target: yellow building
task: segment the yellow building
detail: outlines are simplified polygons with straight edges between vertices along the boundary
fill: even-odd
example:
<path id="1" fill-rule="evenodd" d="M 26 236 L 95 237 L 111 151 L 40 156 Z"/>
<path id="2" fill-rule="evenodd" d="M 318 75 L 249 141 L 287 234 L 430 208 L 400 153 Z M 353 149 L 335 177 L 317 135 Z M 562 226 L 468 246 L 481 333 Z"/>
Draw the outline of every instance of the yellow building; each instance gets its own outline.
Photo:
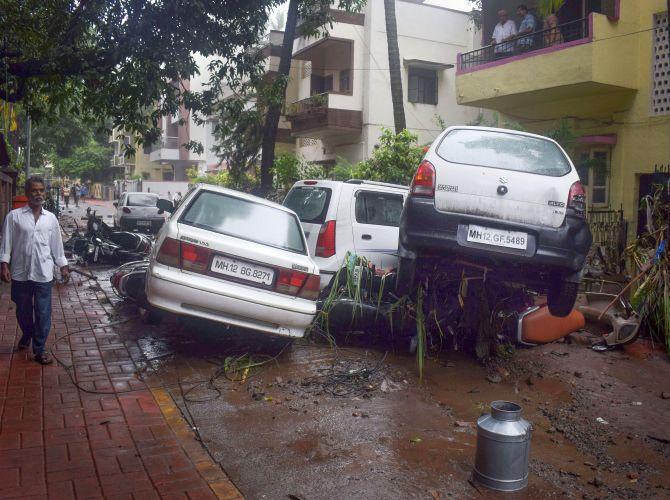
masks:
<path id="1" fill-rule="evenodd" d="M 458 103 L 498 111 L 501 117 L 518 123 L 531 132 L 542 133 L 555 130 L 564 119 L 577 138 L 572 155 L 588 194 L 590 208 L 595 209 L 622 209 L 627 222 L 629 240 L 637 232 L 639 199 L 650 191 L 651 182 L 661 179 L 667 182 L 666 172 L 670 161 L 670 60 L 667 0 L 567 0 L 558 13 L 558 26 L 538 25 L 522 46 L 518 39 L 508 44 L 492 45 L 459 56 L 456 82 Z M 518 27 L 517 0 L 484 0 L 482 20 L 485 44 L 489 43 L 500 9 L 505 8 Z M 535 2 L 529 0 L 528 5 L 532 14 Z"/>

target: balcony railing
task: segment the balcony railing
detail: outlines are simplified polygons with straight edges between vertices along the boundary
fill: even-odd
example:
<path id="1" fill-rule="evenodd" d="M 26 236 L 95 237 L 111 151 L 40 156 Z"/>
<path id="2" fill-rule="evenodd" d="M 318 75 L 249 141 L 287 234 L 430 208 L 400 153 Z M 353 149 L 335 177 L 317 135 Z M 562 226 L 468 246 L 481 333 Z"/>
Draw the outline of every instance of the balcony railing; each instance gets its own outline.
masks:
<path id="1" fill-rule="evenodd" d="M 589 28 L 590 24 L 588 17 L 578 20 L 565 23 L 554 27 L 541 30 L 498 44 L 494 44 L 469 52 L 460 55 L 459 62 L 459 71 L 466 70 L 492 62 L 552 47 L 556 47 L 590 37 Z"/>
<path id="2" fill-rule="evenodd" d="M 287 105 L 284 113 L 287 119 L 290 119 L 295 116 L 307 113 L 313 114 L 326 112 L 325 111 L 328 107 L 329 93 L 320 93 L 322 94 L 317 94 L 293 103 Z"/>
<path id="3" fill-rule="evenodd" d="M 156 151 L 160 149 L 180 149 L 180 141 L 178 137 L 173 137 L 163 136 L 159 141 L 153 144 L 150 149 L 151 152 Z"/>

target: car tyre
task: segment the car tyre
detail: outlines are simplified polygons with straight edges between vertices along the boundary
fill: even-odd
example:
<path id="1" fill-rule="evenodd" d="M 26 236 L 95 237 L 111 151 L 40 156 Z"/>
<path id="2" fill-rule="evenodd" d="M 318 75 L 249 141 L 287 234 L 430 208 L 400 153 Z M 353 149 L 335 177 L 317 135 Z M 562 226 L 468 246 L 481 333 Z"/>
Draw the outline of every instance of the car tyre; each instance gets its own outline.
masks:
<path id="1" fill-rule="evenodd" d="M 579 284 L 567 281 L 561 277 L 554 280 L 547 293 L 547 302 L 550 313 L 554 316 L 561 317 L 565 317 L 569 315 L 573 309 L 577 297 Z"/>
<path id="2" fill-rule="evenodd" d="M 150 325 L 156 325 L 160 324 L 163 318 L 163 313 L 157 309 L 147 304 L 147 308 L 140 308 L 140 318 L 143 324 Z"/>
<path id="3" fill-rule="evenodd" d="M 395 290 L 397 296 L 401 297 L 409 294 L 413 291 L 415 282 L 417 262 L 416 259 L 413 259 L 399 256 Z"/>

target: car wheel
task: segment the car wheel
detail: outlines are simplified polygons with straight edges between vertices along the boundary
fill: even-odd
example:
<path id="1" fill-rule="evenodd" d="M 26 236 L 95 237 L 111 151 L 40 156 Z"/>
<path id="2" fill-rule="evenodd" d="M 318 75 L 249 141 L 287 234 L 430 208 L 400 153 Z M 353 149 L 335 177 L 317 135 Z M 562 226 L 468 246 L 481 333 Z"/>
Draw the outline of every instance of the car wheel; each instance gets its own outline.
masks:
<path id="1" fill-rule="evenodd" d="M 398 260 L 398 266 L 395 290 L 397 296 L 401 297 L 410 294 L 413 290 L 415 282 L 416 268 L 416 259 L 401 257 Z"/>
<path id="2" fill-rule="evenodd" d="M 569 315 L 573 309 L 577 296 L 579 284 L 566 281 L 560 277 L 554 280 L 548 290 L 547 297 L 547 302 L 550 313 L 554 316 L 560 317 L 564 317 Z"/>
<path id="3" fill-rule="evenodd" d="M 140 318 L 143 324 L 150 325 L 156 325 L 160 324 L 163 318 L 163 313 L 157 309 L 149 305 L 147 308 L 140 308 Z"/>

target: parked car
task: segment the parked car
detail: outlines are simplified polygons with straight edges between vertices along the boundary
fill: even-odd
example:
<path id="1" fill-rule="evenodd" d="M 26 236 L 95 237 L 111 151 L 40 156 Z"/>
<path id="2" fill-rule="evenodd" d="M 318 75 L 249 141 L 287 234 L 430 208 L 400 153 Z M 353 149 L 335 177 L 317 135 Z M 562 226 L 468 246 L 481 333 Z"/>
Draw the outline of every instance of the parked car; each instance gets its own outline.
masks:
<path id="1" fill-rule="evenodd" d="M 316 303 L 319 293 L 319 269 L 308 254 L 307 243 L 298 218 L 294 212 L 282 206 L 261 198 L 216 186 L 200 184 L 188 193 L 159 234 L 151 256 L 146 288 L 148 302 L 153 308 L 147 318 L 150 322 L 158 320 L 160 311 L 167 311 L 181 315 L 198 317 L 236 326 L 289 337 L 302 337 L 316 314 Z M 173 211 L 172 202 L 160 199 L 159 206 L 166 211 Z"/>
<path id="2" fill-rule="evenodd" d="M 341 266 L 348 251 L 363 257 L 380 269 L 391 269 L 397 266 L 398 231 L 403 204 L 409 189 L 404 186 L 368 181 L 353 180 L 349 181 L 313 180 L 303 180 L 294 184 L 284 200 L 284 205 L 296 212 L 301 222 L 307 239 L 309 250 L 320 270 L 322 288 L 328 284 Z"/>
<path id="3" fill-rule="evenodd" d="M 585 193 L 574 166 L 565 152 L 555 141 L 542 136 L 508 130 L 480 127 L 449 127 L 434 141 L 417 170 L 410 187 L 410 195 L 405 205 L 400 226 L 399 250 L 398 292 L 404 293 L 413 285 L 417 270 L 431 255 L 458 256 L 494 267 L 497 272 L 505 274 L 510 281 L 525 283 L 546 294 L 548 305 L 552 315 L 567 316 L 573 308 L 584 262 L 592 241 L 591 233 L 587 223 Z"/>
<path id="4" fill-rule="evenodd" d="M 157 194 L 140 192 L 123 192 L 118 201 L 113 203 L 116 209 L 113 219 L 115 226 L 127 231 L 137 231 L 148 232 L 154 234 L 158 232 L 165 222 L 165 216 L 160 213 L 156 205 L 159 198 Z"/>

